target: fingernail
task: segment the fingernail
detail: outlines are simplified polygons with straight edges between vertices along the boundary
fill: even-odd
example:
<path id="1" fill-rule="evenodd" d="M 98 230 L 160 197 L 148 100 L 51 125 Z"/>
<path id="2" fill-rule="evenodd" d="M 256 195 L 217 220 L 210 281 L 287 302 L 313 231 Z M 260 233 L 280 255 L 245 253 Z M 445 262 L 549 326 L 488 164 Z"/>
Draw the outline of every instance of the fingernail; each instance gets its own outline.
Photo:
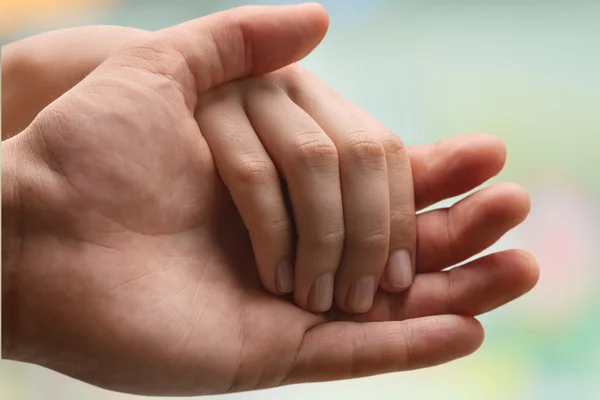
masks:
<path id="1" fill-rule="evenodd" d="M 407 250 L 399 250 L 391 254 L 388 260 L 387 267 L 387 281 L 389 285 L 395 288 L 402 289 L 409 287 L 412 282 L 412 270 L 410 256 Z"/>
<path id="2" fill-rule="evenodd" d="M 284 261 L 277 266 L 276 275 L 276 285 L 278 290 L 283 293 L 290 293 L 293 289 L 293 270 L 291 265 L 288 261 Z"/>
<path id="3" fill-rule="evenodd" d="M 324 312 L 329 310 L 332 304 L 333 290 L 333 274 L 325 274 L 320 277 L 314 282 L 309 295 L 308 304 L 309 308 L 316 312 Z"/>
<path id="4" fill-rule="evenodd" d="M 354 312 L 359 313 L 364 313 L 370 310 L 373 303 L 375 288 L 375 277 L 371 275 L 370 276 L 366 276 L 359 279 L 350 286 L 347 299 L 347 307 Z"/>

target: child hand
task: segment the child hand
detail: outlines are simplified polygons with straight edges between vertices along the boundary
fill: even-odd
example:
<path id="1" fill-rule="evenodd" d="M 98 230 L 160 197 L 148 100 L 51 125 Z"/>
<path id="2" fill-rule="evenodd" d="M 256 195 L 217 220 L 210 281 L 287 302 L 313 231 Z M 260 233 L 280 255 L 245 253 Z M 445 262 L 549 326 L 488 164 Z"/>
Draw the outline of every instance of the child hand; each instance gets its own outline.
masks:
<path id="1" fill-rule="evenodd" d="M 364 313 L 370 309 L 378 286 L 389 292 L 401 292 L 410 286 L 414 272 L 416 237 L 413 180 L 409 160 L 401 139 L 373 118 L 340 97 L 321 81 L 295 64 L 269 75 L 235 82 L 209 91 L 200 99 L 195 111 L 200 129 L 212 152 L 216 166 L 234 201 L 249 232 L 261 280 L 266 289 L 275 294 L 294 292 L 295 303 L 308 310 L 321 313 L 329 310 L 334 299 L 338 307 L 349 313 Z"/>

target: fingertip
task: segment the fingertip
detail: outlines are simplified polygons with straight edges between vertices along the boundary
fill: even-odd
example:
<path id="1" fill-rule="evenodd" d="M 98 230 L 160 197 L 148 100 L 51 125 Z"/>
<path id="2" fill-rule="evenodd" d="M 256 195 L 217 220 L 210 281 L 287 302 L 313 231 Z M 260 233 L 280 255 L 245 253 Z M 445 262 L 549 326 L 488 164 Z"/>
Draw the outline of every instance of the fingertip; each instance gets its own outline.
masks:
<path id="1" fill-rule="evenodd" d="M 203 93 L 209 89 L 231 81 L 252 76 L 259 76 L 279 69 L 304 58 L 323 40 L 328 28 L 328 17 L 324 8 L 319 4 L 308 4 L 271 6 L 247 6 L 234 8 L 192 20 L 163 30 L 151 46 L 152 54 L 156 52 L 155 46 L 162 46 L 160 55 L 164 57 L 178 55 L 185 63 L 181 71 L 190 72 L 198 92 Z M 190 75 L 186 74 L 188 81 Z"/>
<path id="2" fill-rule="evenodd" d="M 383 276 L 379 285 L 380 289 L 387 293 L 392 294 L 398 294 L 406 291 L 412 286 L 415 276 L 414 277 L 414 270 L 410 276 L 410 280 L 403 284 L 394 286 L 390 284 L 389 279 Z"/>
<path id="3" fill-rule="evenodd" d="M 288 225 L 286 220 L 286 223 L 278 225 L 278 232 L 270 232 L 267 236 L 259 234 L 260 228 L 256 229 L 249 229 L 252 246 L 260 279 L 265 289 L 272 294 L 278 296 L 286 296 L 293 292 L 294 288 L 294 266 L 291 260 L 292 249 L 291 231 L 287 228 L 280 228 Z M 265 209 L 262 207 L 256 207 L 252 210 L 244 209 L 245 213 L 253 212 L 257 215 L 261 215 L 260 211 Z M 247 216 L 245 220 L 250 220 Z M 253 226 L 249 224 L 246 226 Z"/>
<path id="4" fill-rule="evenodd" d="M 510 213 L 511 219 L 516 226 L 525 220 L 529 214 L 531 209 L 531 201 L 529 193 L 521 186 L 512 182 L 506 182 L 494 186 L 500 193 L 503 198 L 498 203 L 503 205 L 506 211 Z"/>
<path id="5" fill-rule="evenodd" d="M 477 320 L 471 317 L 456 315 L 439 315 L 408 320 L 367 323 L 343 322 L 333 322 L 317 325 L 306 332 L 295 363 L 284 380 L 285 384 L 349 379 L 393 372 L 413 370 L 442 364 L 471 354 L 481 346 L 484 336 L 483 328 Z"/>
<path id="6" fill-rule="evenodd" d="M 513 264 L 518 265 L 521 270 L 522 291 L 521 296 L 534 288 L 538 282 L 540 277 L 540 269 L 538 261 L 534 255 L 527 251 L 523 250 L 511 250 L 505 253 L 510 255 L 514 259 Z"/>
<path id="7" fill-rule="evenodd" d="M 406 291 L 412 286 L 412 282 L 406 286 L 402 287 L 398 287 L 392 286 L 384 280 L 382 280 L 381 284 L 380 282 L 380 287 L 384 292 L 392 294 L 398 294 Z"/>
<path id="8" fill-rule="evenodd" d="M 480 321 L 471 316 L 468 322 L 471 326 L 472 331 L 473 329 L 473 340 L 471 344 L 470 354 L 474 353 L 480 348 L 483 343 L 485 339 L 485 330 L 483 326 Z"/>
<path id="9" fill-rule="evenodd" d="M 412 284 L 414 279 L 415 269 L 413 266 L 415 257 L 411 257 L 412 251 L 408 251 L 404 249 L 400 249 L 392 252 L 389 256 L 384 269 L 384 273 L 379 286 L 388 293 L 400 293 L 406 291 Z"/>
<path id="10" fill-rule="evenodd" d="M 302 50 L 307 53 L 308 53 L 322 41 L 326 34 L 329 28 L 329 15 L 324 5 L 316 2 L 310 2 L 306 3 L 302 3 L 289 6 L 290 5 L 272 6 L 284 9 L 282 8 L 296 7 L 295 18 L 303 23 L 298 24 L 298 30 L 299 38 L 311 37 L 313 41 L 307 42 L 307 49 Z M 261 7 L 259 6 L 248 6 L 251 7 Z M 303 16 L 298 15 L 303 13 Z M 301 58 L 302 56 L 297 57 Z"/>
<path id="11" fill-rule="evenodd" d="M 478 350 L 484 341 L 484 329 L 478 320 L 471 316 L 467 316 L 450 314 L 418 318 L 404 321 L 409 327 L 409 337 L 413 337 L 412 352 L 416 356 L 412 357 L 411 364 L 409 369 L 413 369 L 437 365 L 469 355 Z"/>
<path id="12" fill-rule="evenodd" d="M 518 184 L 510 182 L 505 182 L 488 187 L 480 192 L 484 197 L 477 202 L 481 205 L 485 205 L 484 212 L 485 217 L 480 220 L 489 226 L 492 221 L 496 221 L 501 222 L 503 226 L 515 227 L 524 221 L 529 214 L 531 207 L 530 197 L 527 191 Z M 480 197 L 475 193 L 474 198 Z"/>
<path id="13" fill-rule="evenodd" d="M 474 134 L 461 136 L 455 138 L 447 139 L 446 145 L 455 146 L 453 159 L 460 161 L 458 165 L 471 170 L 475 169 L 478 172 L 476 181 L 481 183 L 502 171 L 506 162 L 506 157 L 507 153 L 505 144 L 495 136 L 484 133 L 478 133 Z"/>
<path id="14" fill-rule="evenodd" d="M 509 188 L 512 193 L 514 203 L 521 205 L 520 222 L 524 221 L 530 213 L 531 209 L 531 198 L 528 192 L 521 186 L 515 183 L 505 183 L 506 187 Z"/>
<path id="15" fill-rule="evenodd" d="M 472 352 L 476 351 L 480 347 L 483 342 L 485 338 L 485 331 L 483 326 L 479 320 L 474 317 L 466 316 L 464 322 L 465 324 L 469 325 L 469 329 L 473 332 L 473 340 L 471 343 L 472 347 L 471 348 Z"/>
<path id="16" fill-rule="evenodd" d="M 470 195 L 447 209 L 434 210 L 422 214 L 418 216 L 419 238 L 419 246 L 417 254 L 417 268 L 421 271 L 435 271 L 465 260 L 475 255 L 493 244 L 509 231 L 523 222 L 529 214 L 531 203 L 528 193 L 519 185 L 512 183 L 502 183 L 485 188 Z"/>
<path id="17" fill-rule="evenodd" d="M 276 294 L 281 295 L 286 295 L 292 292 L 294 287 L 294 273 L 292 265 L 289 261 L 285 260 L 278 265 L 275 272 L 275 282 Z"/>
<path id="18" fill-rule="evenodd" d="M 485 337 L 485 332 L 481 323 L 475 318 L 471 316 L 454 315 L 441 316 L 446 319 L 446 329 L 448 330 L 452 329 L 456 331 L 455 335 L 465 338 L 462 343 L 462 355 L 465 356 L 473 353 L 479 349 L 483 342 Z"/>
<path id="19" fill-rule="evenodd" d="M 316 2 L 310 2 L 308 3 L 302 3 L 290 6 L 289 5 L 273 6 L 275 8 L 279 8 L 283 11 L 289 11 L 289 9 L 295 7 L 296 11 L 293 15 L 293 19 L 287 20 L 285 26 L 290 29 L 294 24 L 296 29 L 295 40 L 286 44 L 288 48 L 290 43 L 301 44 L 304 46 L 298 46 L 298 50 L 293 61 L 298 61 L 312 51 L 324 38 L 329 28 L 329 15 L 324 5 Z"/>
<path id="20" fill-rule="evenodd" d="M 256 266 L 260 280 L 264 288 L 270 293 L 277 296 L 284 296 L 288 295 L 293 291 L 294 285 L 294 270 L 292 264 L 285 258 L 281 261 L 276 261 L 281 259 L 278 255 L 284 253 L 287 244 L 285 240 L 281 242 L 274 240 L 263 241 L 259 240 L 258 235 L 250 233 L 253 251 L 255 255 Z"/>
<path id="21" fill-rule="evenodd" d="M 489 160 L 491 164 L 498 166 L 500 170 L 504 166 L 507 156 L 507 149 L 505 144 L 502 140 L 497 137 L 490 134 L 484 133 L 478 133 L 470 135 L 475 143 L 479 145 L 481 150 L 486 151 L 484 152 L 492 157 Z"/>
<path id="22" fill-rule="evenodd" d="M 522 220 L 525 220 L 529 214 L 531 210 L 531 197 L 525 188 L 522 186 L 512 182 L 505 183 L 506 187 L 510 189 L 511 192 L 514 199 L 515 204 L 521 204 L 522 208 Z"/>
<path id="23" fill-rule="evenodd" d="M 506 159 L 506 147 L 500 139 L 488 134 L 472 134 L 441 140 L 434 145 L 410 150 L 415 187 L 415 199 L 418 210 L 442 200 L 463 194 L 477 187 L 498 174 L 503 169 Z"/>
<path id="24" fill-rule="evenodd" d="M 471 266 L 475 268 L 485 268 L 481 271 L 489 271 L 494 267 L 498 273 L 493 283 L 498 285 L 504 295 L 501 302 L 488 309 L 492 309 L 522 296 L 527 293 L 535 287 L 539 279 L 540 272 L 538 262 L 532 254 L 526 251 L 514 249 L 491 254 L 468 264 L 460 268 L 468 268 Z M 494 291 L 490 287 L 489 291 Z M 480 310 L 478 314 L 484 312 Z"/>
<path id="25" fill-rule="evenodd" d="M 302 3 L 298 6 L 308 9 L 314 15 L 315 23 L 321 30 L 324 37 L 329 27 L 329 15 L 326 8 L 323 4 L 316 2 L 310 2 L 308 3 Z"/>

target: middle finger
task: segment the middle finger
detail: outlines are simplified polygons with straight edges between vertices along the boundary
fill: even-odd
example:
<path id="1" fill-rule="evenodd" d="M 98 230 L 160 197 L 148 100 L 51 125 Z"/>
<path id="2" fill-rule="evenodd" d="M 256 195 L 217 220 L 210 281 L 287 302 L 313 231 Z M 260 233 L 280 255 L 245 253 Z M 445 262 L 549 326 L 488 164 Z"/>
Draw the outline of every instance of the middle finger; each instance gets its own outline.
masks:
<path id="1" fill-rule="evenodd" d="M 362 313 L 370 310 L 374 294 L 381 281 L 387 282 L 393 291 L 400 291 L 409 286 L 412 279 L 411 259 L 414 253 L 416 230 L 414 224 L 415 214 L 409 161 L 398 137 L 376 129 L 354 113 L 334 96 L 324 89 L 322 83 L 317 80 L 302 86 L 304 90 L 295 92 L 294 100 L 313 117 L 331 138 L 339 152 L 346 235 L 343 257 L 336 278 L 335 298 L 338 306 L 347 312 Z M 385 264 L 391 251 L 392 256 L 387 269 Z"/>
<path id="2" fill-rule="evenodd" d="M 342 254 L 345 232 L 337 150 L 331 140 L 316 122 L 294 103 L 280 87 L 264 79 L 253 80 L 252 85 L 262 85 L 256 90 L 248 90 L 246 98 L 246 111 L 257 133 L 271 158 L 286 179 L 298 236 L 295 267 L 294 297 L 297 304 L 301 307 L 314 312 L 324 312 L 329 310 L 333 301 L 334 278 Z"/>

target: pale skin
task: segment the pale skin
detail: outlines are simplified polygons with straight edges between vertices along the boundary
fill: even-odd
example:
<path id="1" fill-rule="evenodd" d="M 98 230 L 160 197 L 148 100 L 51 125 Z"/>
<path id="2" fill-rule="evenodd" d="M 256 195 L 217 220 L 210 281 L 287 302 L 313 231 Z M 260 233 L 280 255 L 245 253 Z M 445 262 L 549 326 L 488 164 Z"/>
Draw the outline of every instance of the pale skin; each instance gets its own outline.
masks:
<path id="1" fill-rule="evenodd" d="M 161 395 L 193 395 L 255 389 L 294 383 L 340 379 L 432 366 L 469 354 L 480 345 L 484 332 L 474 317 L 525 294 L 538 279 L 536 260 L 523 251 L 508 251 L 481 258 L 448 272 L 444 269 L 479 253 L 524 219 L 530 206 L 526 193 L 514 184 L 498 184 L 475 193 L 450 208 L 419 214 L 414 221 L 419 244 L 413 253 L 417 272 L 410 288 L 395 294 L 382 284 L 368 313 L 345 312 L 346 299 L 334 294 L 336 305 L 327 315 L 308 312 L 307 286 L 294 288 L 295 303 L 278 291 L 270 254 L 254 257 L 260 247 L 242 208 L 238 214 L 236 199 L 257 194 L 235 192 L 225 170 L 236 163 L 223 156 L 225 147 L 214 139 L 220 128 L 232 121 L 213 117 L 240 112 L 239 96 L 252 95 L 267 103 L 284 94 L 303 110 L 302 90 L 318 92 L 311 99 L 329 95 L 341 114 L 353 109 L 369 132 L 386 132 L 377 122 L 328 90 L 323 82 L 291 65 L 312 50 L 325 34 L 327 16 L 319 6 L 241 8 L 153 33 L 118 34 L 119 40 L 106 40 L 97 56 L 99 67 L 83 70 L 63 56 L 58 72 L 70 70 L 72 76 L 87 76 L 50 89 L 59 98 L 51 103 L 38 102 L 24 115 L 40 114 L 34 121 L 8 122 L 26 129 L 2 143 L 3 159 L 3 357 L 36 363 L 102 387 L 131 393 Z M 476 135 L 447 140 L 434 145 L 406 149 L 414 184 L 414 208 L 418 210 L 476 187 L 500 171 L 506 155 L 502 143 L 486 135 Z M 244 136 L 257 139 L 266 147 L 279 145 L 265 139 L 266 128 Z M 268 158 L 278 170 L 294 171 L 281 160 Z M 271 73 L 267 76 L 216 87 L 241 78 Z M 254 126 L 262 118 L 245 109 Z M 382 275 L 386 259 L 374 267 Z M 338 252 L 349 252 L 344 242 Z M 306 112 L 315 121 L 315 110 Z"/>

